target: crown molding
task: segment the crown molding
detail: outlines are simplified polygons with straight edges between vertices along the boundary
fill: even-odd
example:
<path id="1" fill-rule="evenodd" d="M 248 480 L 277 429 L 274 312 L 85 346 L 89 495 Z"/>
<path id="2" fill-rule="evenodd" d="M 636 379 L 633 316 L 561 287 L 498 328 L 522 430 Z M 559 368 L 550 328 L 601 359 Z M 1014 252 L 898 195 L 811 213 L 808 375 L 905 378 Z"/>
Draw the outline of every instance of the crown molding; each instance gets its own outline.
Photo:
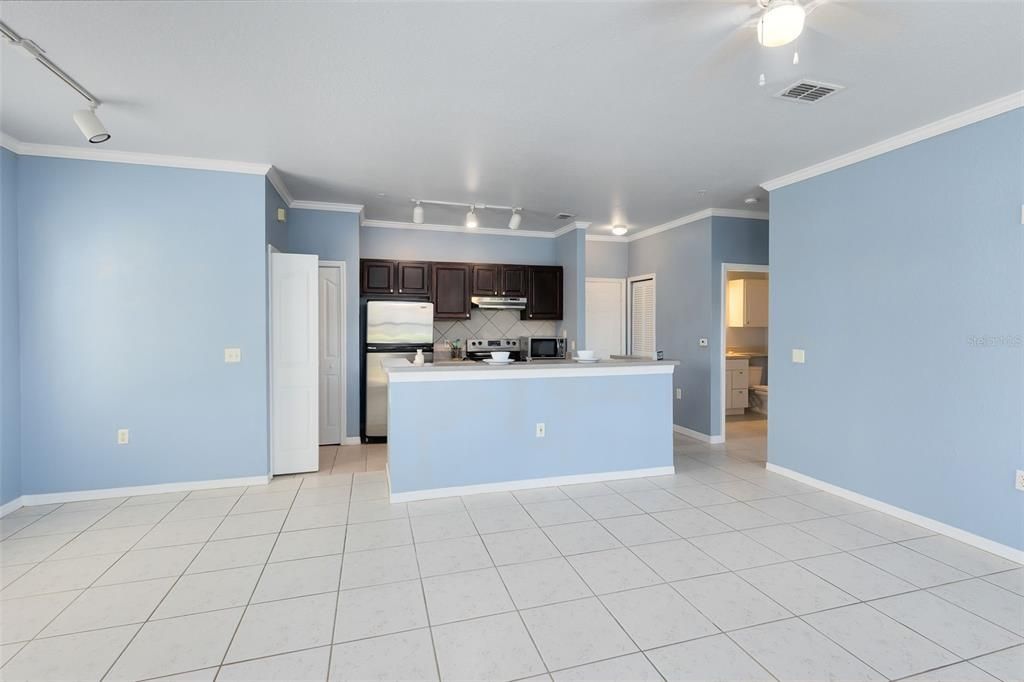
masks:
<path id="1" fill-rule="evenodd" d="M 22 143 L 18 140 L 1 131 L 0 132 L 0 147 L 5 148 L 18 155 Z"/>
<path id="2" fill-rule="evenodd" d="M 364 208 L 363 204 L 336 203 L 299 200 L 292 200 L 288 202 L 290 208 L 314 210 L 338 212 L 357 213 L 361 214 Z"/>
<path id="3" fill-rule="evenodd" d="M 272 166 L 268 164 L 220 160 L 158 154 L 39 144 L 22 142 L 5 134 L 2 141 L 3 146 L 22 156 L 33 156 L 154 166 L 260 175 L 266 175 Z"/>
<path id="4" fill-rule="evenodd" d="M 291 207 L 294 201 L 284 181 L 276 167 L 272 166 L 267 174 L 267 179 L 275 189 L 286 206 Z"/>
<path id="5" fill-rule="evenodd" d="M 1022 90 L 897 135 L 836 157 L 761 183 L 761 187 L 770 192 L 779 188 L 818 176 L 945 133 L 998 115 L 1017 108 L 1024 107 L 1024 90 Z"/>
<path id="6" fill-rule="evenodd" d="M 624 236 L 588 234 L 585 241 L 618 243 L 627 243 L 631 240 L 628 237 Z"/>
<path id="7" fill-rule="evenodd" d="M 768 220 L 769 214 L 763 211 L 755 211 L 736 209 L 729 209 L 709 208 L 686 215 L 630 235 L 619 236 L 600 234 L 587 235 L 587 241 L 621 243 L 627 243 L 648 237 L 682 226 L 713 217 L 721 217 L 764 220 Z"/>
<path id="8" fill-rule="evenodd" d="M 548 232 L 536 230 L 514 230 L 499 228 L 467 228 L 463 226 L 438 224 L 418 224 L 409 222 L 367 219 L 362 222 L 363 227 L 398 229 L 404 229 L 418 231 L 428 231 L 511 237 L 519 237 L 552 239 L 558 236 L 558 232 Z"/>

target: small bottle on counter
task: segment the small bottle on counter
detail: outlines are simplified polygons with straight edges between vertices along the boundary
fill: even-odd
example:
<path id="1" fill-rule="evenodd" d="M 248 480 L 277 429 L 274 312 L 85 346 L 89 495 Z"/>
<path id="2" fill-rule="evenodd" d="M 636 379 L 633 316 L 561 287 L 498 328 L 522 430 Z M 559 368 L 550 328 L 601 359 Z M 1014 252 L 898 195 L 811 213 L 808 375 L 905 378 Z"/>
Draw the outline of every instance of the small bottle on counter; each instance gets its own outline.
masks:
<path id="1" fill-rule="evenodd" d="M 423 366 L 425 363 L 425 357 L 423 353 L 422 349 L 417 349 L 415 357 L 413 361 L 413 365 L 418 366 Z"/>

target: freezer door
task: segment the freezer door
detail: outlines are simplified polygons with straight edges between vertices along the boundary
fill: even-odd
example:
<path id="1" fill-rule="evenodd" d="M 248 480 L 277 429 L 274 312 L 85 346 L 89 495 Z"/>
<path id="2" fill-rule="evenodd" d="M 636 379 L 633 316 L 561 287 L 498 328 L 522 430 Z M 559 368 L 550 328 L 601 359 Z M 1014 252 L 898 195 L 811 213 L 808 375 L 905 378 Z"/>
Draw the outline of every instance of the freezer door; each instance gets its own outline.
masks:
<path id="1" fill-rule="evenodd" d="M 366 356 L 366 404 L 365 435 L 369 437 L 387 437 L 388 412 L 387 395 L 388 388 L 386 367 L 398 364 L 412 363 L 415 357 L 415 353 L 380 353 L 368 352 Z M 432 352 L 424 353 L 426 362 L 432 362 Z"/>
<path id="2" fill-rule="evenodd" d="M 383 344 L 420 344 L 429 345 L 433 343 L 433 304 L 429 302 L 405 301 L 367 301 L 366 324 L 366 345 Z"/>

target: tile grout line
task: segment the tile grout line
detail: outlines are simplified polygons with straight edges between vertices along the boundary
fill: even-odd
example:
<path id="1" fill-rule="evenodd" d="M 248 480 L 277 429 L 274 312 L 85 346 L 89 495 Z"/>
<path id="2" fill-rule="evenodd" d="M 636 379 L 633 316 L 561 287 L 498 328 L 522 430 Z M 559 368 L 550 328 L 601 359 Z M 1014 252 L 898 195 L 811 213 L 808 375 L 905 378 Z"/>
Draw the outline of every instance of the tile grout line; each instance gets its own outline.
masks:
<path id="1" fill-rule="evenodd" d="M 332 666 L 338 615 L 341 597 L 341 586 L 345 565 L 345 554 L 350 534 L 348 523 L 355 486 L 355 476 L 351 473 L 351 481 L 346 509 L 346 518 L 345 535 L 342 542 L 342 552 L 339 567 L 337 586 L 334 609 L 332 616 L 331 629 L 328 645 L 328 657 L 325 678 L 325 682 L 330 679 Z M 333 475 L 334 464 L 330 473 Z M 335 454 L 335 461 L 339 455 Z"/>

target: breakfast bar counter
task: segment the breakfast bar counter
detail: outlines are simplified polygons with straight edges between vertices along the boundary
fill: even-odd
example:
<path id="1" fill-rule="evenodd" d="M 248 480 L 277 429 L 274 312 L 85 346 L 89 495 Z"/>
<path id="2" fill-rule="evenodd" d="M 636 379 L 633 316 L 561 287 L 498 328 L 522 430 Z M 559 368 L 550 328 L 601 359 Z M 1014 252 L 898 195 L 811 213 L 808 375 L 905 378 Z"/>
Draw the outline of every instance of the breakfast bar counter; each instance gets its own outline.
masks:
<path id="1" fill-rule="evenodd" d="M 546 360 L 497 365 L 469 362 L 388 367 L 388 473 L 392 503 L 467 494 L 667 474 L 673 473 L 672 428 L 672 377 L 676 361 L 607 360 L 591 363 Z"/>

